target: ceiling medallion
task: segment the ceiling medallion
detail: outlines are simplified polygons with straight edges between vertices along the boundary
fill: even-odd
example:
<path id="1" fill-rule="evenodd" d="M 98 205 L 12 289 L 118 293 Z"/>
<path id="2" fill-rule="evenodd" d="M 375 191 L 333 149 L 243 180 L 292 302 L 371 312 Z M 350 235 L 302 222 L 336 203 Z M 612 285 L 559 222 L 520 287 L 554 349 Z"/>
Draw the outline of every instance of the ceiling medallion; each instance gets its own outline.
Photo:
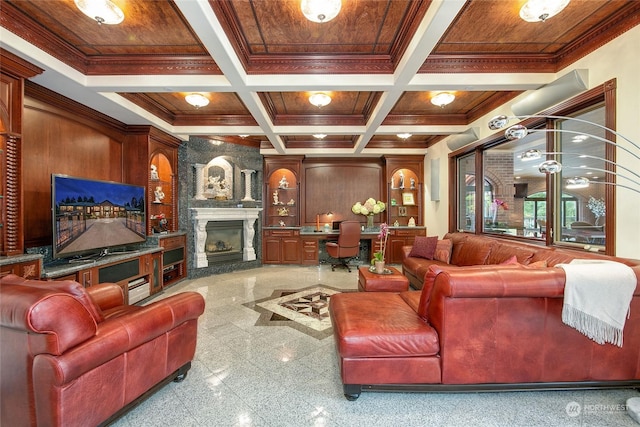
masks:
<path id="1" fill-rule="evenodd" d="M 405 140 L 411 137 L 413 135 L 410 133 L 400 133 L 396 135 L 400 138 L 404 140 Z"/>
<path id="2" fill-rule="evenodd" d="M 442 108 L 451 103 L 455 99 L 454 95 L 448 92 L 442 92 L 437 94 L 431 98 L 431 103 Z"/>
<path id="3" fill-rule="evenodd" d="M 313 93 L 309 98 L 309 102 L 313 105 L 319 108 L 323 107 L 327 105 L 331 102 L 331 97 L 324 93 Z"/>
<path id="4" fill-rule="evenodd" d="M 325 23 L 335 18 L 341 10 L 341 0 L 301 0 L 301 8 L 302 12 L 308 20 L 318 23 Z"/>
<path id="5" fill-rule="evenodd" d="M 568 4 L 570 0 L 529 0 L 524 4 L 520 10 L 520 17 L 527 22 L 542 22 L 556 15 L 564 9 Z"/>
<path id="6" fill-rule="evenodd" d="M 100 24 L 106 24 L 113 25 L 121 23 L 124 19 L 124 13 L 120 8 L 109 0 L 74 0 L 76 7 L 83 13 Z"/>
<path id="7" fill-rule="evenodd" d="M 192 93 L 190 94 L 185 96 L 185 101 L 196 108 L 200 108 L 205 106 L 209 104 L 209 99 L 207 98 L 203 95 L 199 93 Z"/>

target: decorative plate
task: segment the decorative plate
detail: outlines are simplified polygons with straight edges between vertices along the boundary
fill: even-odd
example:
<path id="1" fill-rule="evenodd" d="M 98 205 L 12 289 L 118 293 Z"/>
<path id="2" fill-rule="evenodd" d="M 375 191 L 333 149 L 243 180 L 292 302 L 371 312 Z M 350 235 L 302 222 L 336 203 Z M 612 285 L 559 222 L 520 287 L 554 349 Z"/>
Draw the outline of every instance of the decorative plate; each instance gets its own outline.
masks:
<path id="1" fill-rule="evenodd" d="M 385 268 L 383 273 L 377 273 L 375 266 L 371 266 L 370 268 L 369 266 L 369 271 L 376 274 L 383 274 L 387 275 L 389 274 L 393 274 L 393 272 L 389 269 Z"/>

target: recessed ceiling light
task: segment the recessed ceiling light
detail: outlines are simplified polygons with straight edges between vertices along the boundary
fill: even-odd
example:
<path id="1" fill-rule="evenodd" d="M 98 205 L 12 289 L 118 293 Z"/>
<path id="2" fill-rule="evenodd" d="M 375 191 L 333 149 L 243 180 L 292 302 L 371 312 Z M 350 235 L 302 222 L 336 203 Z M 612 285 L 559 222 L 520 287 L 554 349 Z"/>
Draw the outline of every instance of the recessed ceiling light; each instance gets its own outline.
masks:
<path id="1" fill-rule="evenodd" d="M 241 138 L 246 138 L 250 135 L 246 134 L 241 134 L 243 135 L 237 135 Z"/>
<path id="2" fill-rule="evenodd" d="M 442 108 L 451 103 L 455 99 L 454 95 L 448 92 L 441 92 L 432 97 L 431 99 L 431 103 Z"/>
<path id="3" fill-rule="evenodd" d="M 309 98 L 309 102 L 313 105 L 319 108 L 320 108 L 327 105 L 331 102 L 331 97 L 328 95 L 324 93 L 320 92 L 312 94 Z"/>
<path id="4" fill-rule="evenodd" d="M 410 133 L 400 133 L 396 136 L 402 139 L 407 139 L 411 137 L 413 135 Z"/>
<path id="5" fill-rule="evenodd" d="M 209 104 L 209 99 L 207 98 L 203 95 L 199 93 L 192 93 L 190 94 L 185 96 L 185 101 L 196 108 L 200 108 L 205 106 Z"/>
<path id="6" fill-rule="evenodd" d="M 120 8 L 109 0 L 74 0 L 76 6 L 84 14 L 98 22 L 98 24 L 106 24 L 113 25 L 121 23 L 124 19 L 124 13 Z"/>
<path id="7" fill-rule="evenodd" d="M 308 20 L 318 23 L 325 23 L 335 18 L 341 10 L 341 0 L 301 0 L 301 8 L 302 12 Z"/>
<path id="8" fill-rule="evenodd" d="M 314 137 L 318 139 L 323 139 L 328 135 L 324 134 L 313 134 L 313 138 Z"/>

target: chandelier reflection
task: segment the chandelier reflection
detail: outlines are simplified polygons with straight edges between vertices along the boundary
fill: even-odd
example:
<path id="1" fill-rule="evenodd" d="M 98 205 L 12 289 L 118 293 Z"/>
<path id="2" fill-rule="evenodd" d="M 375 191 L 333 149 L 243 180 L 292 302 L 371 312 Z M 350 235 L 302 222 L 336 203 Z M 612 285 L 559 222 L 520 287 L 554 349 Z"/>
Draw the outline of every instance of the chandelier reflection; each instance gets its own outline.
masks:
<path id="1" fill-rule="evenodd" d="M 567 189 L 587 188 L 590 184 L 607 185 L 612 185 L 628 189 L 640 194 L 640 174 L 630 168 L 611 160 L 597 156 L 575 152 L 565 151 L 544 152 L 536 149 L 524 151 L 518 156 L 521 161 L 541 160 L 543 156 L 575 156 L 582 158 L 598 160 L 612 167 L 606 169 L 583 166 L 577 167 L 564 165 L 555 158 L 544 160 L 538 167 L 539 172 L 549 175 L 560 173 L 564 169 L 590 170 L 600 172 L 623 179 L 625 183 L 620 183 L 613 181 L 598 181 L 582 176 L 568 178 L 565 183 Z M 510 141 L 523 139 L 530 134 L 538 132 L 545 132 L 575 134 L 574 141 L 583 141 L 588 138 L 592 138 L 613 146 L 631 155 L 636 159 L 640 161 L 640 146 L 623 135 L 602 125 L 586 120 L 565 116 L 538 115 L 516 116 L 510 117 L 502 115 L 495 117 L 488 122 L 489 129 L 497 130 L 505 127 L 511 119 L 521 120 L 531 118 L 557 119 L 581 122 L 602 129 L 615 135 L 630 144 L 632 149 L 628 148 L 613 141 L 593 134 L 565 129 L 531 129 L 519 124 L 509 127 L 505 132 L 505 138 Z M 621 169 L 632 176 L 622 174 L 617 172 L 617 168 Z"/>

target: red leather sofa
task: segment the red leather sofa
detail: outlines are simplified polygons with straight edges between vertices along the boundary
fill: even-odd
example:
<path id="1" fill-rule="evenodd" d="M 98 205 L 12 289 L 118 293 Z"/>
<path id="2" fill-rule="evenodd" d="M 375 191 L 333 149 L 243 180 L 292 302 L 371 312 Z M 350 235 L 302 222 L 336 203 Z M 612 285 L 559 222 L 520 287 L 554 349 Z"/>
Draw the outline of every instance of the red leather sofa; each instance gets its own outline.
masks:
<path id="1" fill-rule="evenodd" d="M 562 322 L 562 313 L 565 272 L 560 268 L 532 268 L 519 263 L 460 266 L 430 263 L 422 280 L 422 290 L 393 293 L 343 293 L 332 296 L 330 310 L 345 396 L 350 400 L 356 399 L 363 390 L 444 391 L 468 391 L 579 388 L 640 388 L 640 286 L 636 285 L 624 331 L 624 343 L 622 348 L 609 344 L 598 344 Z M 466 247 L 474 253 L 458 253 L 458 257 L 490 259 L 491 251 L 519 254 L 517 243 L 477 236 L 465 237 L 453 232 L 452 239 L 470 239 L 481 244 L 480 255 L 475 244 Z M 559 251 L 523 244 L 519 249 L 532 252 L 528 262 L 534 262 L 543 257 L 551 265 L 584 257 L 580 251 Z M 588 253 L 584 256 L 620 261 L 631 266 L 640 283 L 640 262 Z"/>
<path id="2" fill-rule="evenodd" d="M 143 306 L 125 306 L 122 289 L 117 284 L 103 284 L 86 288 L 74 281 L 48 281 L 26 280 L 10 274 L 0 280 L 0 326 L 1 426 L 95 426 L 109 423 L 138 403 L 151 392 L 173 380 L 181 381 L 186 375 L 195 352 L 198 317 L 204 312 L 204 300 L 199 293 L 186 292 Z"/>

